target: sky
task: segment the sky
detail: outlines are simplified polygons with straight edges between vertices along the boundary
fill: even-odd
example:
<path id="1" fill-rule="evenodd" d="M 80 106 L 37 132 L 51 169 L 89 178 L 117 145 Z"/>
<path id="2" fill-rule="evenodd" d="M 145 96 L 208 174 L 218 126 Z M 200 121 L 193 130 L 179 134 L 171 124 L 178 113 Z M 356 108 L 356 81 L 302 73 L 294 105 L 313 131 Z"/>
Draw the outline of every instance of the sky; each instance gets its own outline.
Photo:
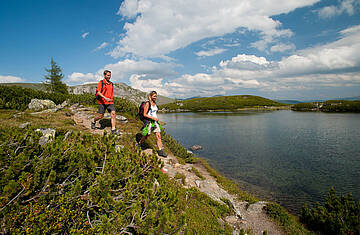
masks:
<path id="1" fill-rule="evenodd" d="M 112 70 L 112 82 L 122 82 L 146 92 L 156 90 L 161 95 L 176 98 L 187 98 L 197 96 L 236 95 L 257 95 L 272 99 L 292 99 L 296 100 L 329 99 L 360 96 L 360 0 L 182 0 L 109 0 L 105 1 L 91 0 L 54 0 L 50 1 L 42 0 L 33 1 L 25 0 L 0 0 L 0 83 L 11 82 L 39 83 L 44 81 L 45 69 L 50 67 L 51 57 L 61 68 L 64 75 L 63 81 L 69 86 L 97 82 L 103 78 L 102 72 L 106 69 Z"/>

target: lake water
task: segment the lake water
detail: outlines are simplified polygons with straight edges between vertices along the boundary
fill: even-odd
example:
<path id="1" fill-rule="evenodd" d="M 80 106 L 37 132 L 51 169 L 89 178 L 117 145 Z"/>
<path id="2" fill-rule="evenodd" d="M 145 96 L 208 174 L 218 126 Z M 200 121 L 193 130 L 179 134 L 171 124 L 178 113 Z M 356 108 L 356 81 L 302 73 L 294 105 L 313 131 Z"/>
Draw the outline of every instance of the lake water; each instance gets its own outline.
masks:
<path id="1" fill-rule="evenodd" d="M 337 193 L 347 193 L 351 192 L 357 201 L 360 197 L 360 114 L 307 112 L 295 112 L 289 110 L 265 112 L 248 111 L 233 113 L 181 113 L 159 114 L 160 121 L 166 121 L 165 131 L 179 141 L 187 148 L 195 144 L 202 145 L 204 149 L 195 153 L 206 160 L 223 175 L 239 183 L 241 188 L 266 200 L 272 200 L 278 202 L 294 213 L 298 213 L 304 202 L 312 203 L 323 200 L 330 187 L 334 187 Z"/>

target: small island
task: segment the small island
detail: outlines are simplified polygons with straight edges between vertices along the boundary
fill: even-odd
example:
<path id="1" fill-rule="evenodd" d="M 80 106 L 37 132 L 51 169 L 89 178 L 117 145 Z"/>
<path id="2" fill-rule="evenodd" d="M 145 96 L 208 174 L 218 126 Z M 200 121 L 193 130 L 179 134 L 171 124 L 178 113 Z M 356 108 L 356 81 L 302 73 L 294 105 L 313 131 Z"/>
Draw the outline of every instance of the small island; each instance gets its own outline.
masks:
<path id="1" fill-rule="evenodd" d="M 224 111 L 256 110 L 269 110 L 290 109 L 290 105 L 277 102 L 272 100 L 257 96 L 247 95 L 237 95 L 233 96 L 221 96 L 213 97 L 195 98 L 186 100 L 176 101 L 175 102 L 162 105 L 159 107 L 162 112 L 191 112 Z"/>

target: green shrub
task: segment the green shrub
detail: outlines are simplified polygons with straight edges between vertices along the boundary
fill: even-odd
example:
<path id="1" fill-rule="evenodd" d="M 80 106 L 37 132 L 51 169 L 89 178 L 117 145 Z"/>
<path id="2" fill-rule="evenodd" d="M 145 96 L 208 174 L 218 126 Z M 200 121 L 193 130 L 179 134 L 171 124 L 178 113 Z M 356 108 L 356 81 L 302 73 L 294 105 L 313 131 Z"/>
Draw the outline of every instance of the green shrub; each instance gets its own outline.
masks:
<path id="1" fill-rule="evenodd" d="M 220 224 L 218 219 L 229 214 L 230 209 L 225 205 L 217 203 L 196 189 L 184 189 L 176 184 L 160 171 L 161 162 L 155 154 L 148 156 L 142 152 L 126 147 L 119 152 L 117 150 L 118 139 L 111 135 L 100 136 L 73 132 L 65 141 L 64 138 L 66 130 L 59 130 L 54 141 L 43 146 L 38 145 L 40 134 L 31 129 L 24 130 L 17 128 L 0 128 L 0 230 L 6 234 L 22 234 L 26 233 L 35 234 L 43 233 L 50 234 L 66 234 L 70 233 L 91 234 L 105 233 L 118 234 L 122 233 L 145 234 L 174 234 L 179 233 L 232 234 L 230 226 Z"/>
<path id="2" fill-rule="evenodd" d="M 46 92 L 39 90 L 35 90 L 28 88 L 24 88 L 16 86 L 0 86 L 0 109 L 10 109 L 23 110 L 27 109 L 31 99 L 37 98 L 38 99 L 48 99 L 54 101 L 57 105 L 67 100 L 71 104 L 77 103 L 85 105 L 94 105 L 98 104 L 94 101 L 94 94 L 86 93 L 77 95 L 73 94 L 68 94 L 52 93 Z M 137 106 L 133 103 L 127 100 L 122 98 L 114 97 L 114 104 L 116 111 L 125 114 L 127 114 L 133 117 L 137 117 Z"/>
<path id="3" fill-rule="evenodd" d="M 301 210 L 301 221 L 308 226 L 311 230 L 318 231 L 324 234 L 360 234 L 360 202 L 355 202 L 354 198 L 353 198 L 351 193 L 345 196 L 342 195 L 340 198 L 337 196 L 335 191 L 332 187 L 328 193 L 325 202 L 324 207 L 318 203 L 314 208 L 308 208 L 307 205 L 304 205 Z"/>
<path id="4" fill-rule="evenodd" d="M 267 213 L 270 217 L 271 218 L 281 226 L 287 234 L 295 234 L 293 235 L 302 234 L 312 234 L 302 226 L 298 221 L 296 217 L 292 215 L 284 208 L 278 204 L 276 203 L 270 203 L 265 206 L 265 209 Z"/>
<path id="5" fill-rule="evenodd" d="M 0 109 L 8 109 L 25 110 L 32 99 L 36 98 L 41 99 L 49 99 L 53 101 L 57 104 L 59 104 L 66 100 L 68 96 L 64 94 L 54 93 L 48 93 L 43 91 L 30 89 L 31 88 L 23 88 L 16 86 L 0 86 L 0 92 L 1 96 L 0 103 Z"/>

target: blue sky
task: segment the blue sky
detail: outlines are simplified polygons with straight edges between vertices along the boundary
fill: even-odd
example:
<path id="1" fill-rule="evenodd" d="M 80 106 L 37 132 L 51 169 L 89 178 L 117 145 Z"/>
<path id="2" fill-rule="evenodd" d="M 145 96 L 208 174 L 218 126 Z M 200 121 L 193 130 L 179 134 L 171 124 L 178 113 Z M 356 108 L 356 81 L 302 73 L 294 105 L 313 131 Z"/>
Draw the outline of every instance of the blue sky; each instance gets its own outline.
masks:
<path id="1" fill-rule="evenodd" d="M 52 56 L 63 70 L 65 83 L 72 85 L 95 82 L 102 78 L 102 70 L 109 69 L 113 72 L 112 81 L 123 82 L 135 88 L 145 91 L 156 90 L 162 95 L 179 98 L 200 96 L 251 94 L 274 99 L 292 99 L 305 100 L 360 96 L 360 0 L 299 0 L 295 1 L 281 0 L 272 1 L 264 0 L 228 0 L 220 1 L 210 0 L 184 1 L 160 0 L 130 0 L 120 1 L 76 0 L 30 1 L 2 0 L 0 6 L 0 82 L 42 82 Z"/>

